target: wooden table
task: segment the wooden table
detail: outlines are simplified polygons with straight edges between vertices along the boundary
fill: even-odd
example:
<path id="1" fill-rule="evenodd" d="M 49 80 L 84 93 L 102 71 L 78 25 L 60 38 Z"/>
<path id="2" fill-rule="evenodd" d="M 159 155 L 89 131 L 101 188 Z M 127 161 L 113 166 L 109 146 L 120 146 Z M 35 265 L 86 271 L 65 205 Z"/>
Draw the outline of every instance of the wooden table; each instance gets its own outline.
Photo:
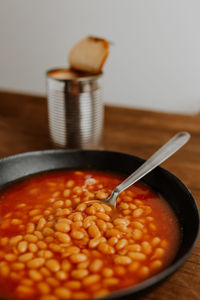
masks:
<path id="1" fill-rule="evenodd" d="M 200 115 L 195 115 L 191 116 L 185 115 L 171 114 L 116 107 L 106 106 L 105 111 L 104 142 L 104 148 L 108 150 L 114 150 L 133 154 L 147 159 L 151 154 L 178 131 L 189 131 L 192 136 L 190 142 L 186 145 L 177 153 L 162 165 L 165 168 L 180 178 L 190 189 L 199 204 L 200 180 Z M 47 108 L 45 98 L 2 92 L 0 94 L 0 157 L 4 157 L 10 155 L 22 152 L 52 148 L 48 135 Z M 192 255 L 184 265 L 171 277 L 141 299 L 162 300 L 200 300 L 200 241 L 199 241 Z"/>

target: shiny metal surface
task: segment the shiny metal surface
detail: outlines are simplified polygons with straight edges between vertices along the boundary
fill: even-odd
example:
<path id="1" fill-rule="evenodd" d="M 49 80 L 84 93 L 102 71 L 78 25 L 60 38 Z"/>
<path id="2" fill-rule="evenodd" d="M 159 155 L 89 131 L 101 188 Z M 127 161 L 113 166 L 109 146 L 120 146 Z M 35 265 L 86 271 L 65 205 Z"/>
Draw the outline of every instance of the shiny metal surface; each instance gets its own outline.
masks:
<path id="1" fill-rule="evenodd" d="M 49 128 L 51 139 L 55 146 L 66 148 L 93 149 L 97 149 L 101 146 L 104 112 L 101 89 L 101 75 L 95 76 L 83 77 L 72 79 L 62 80 L 64 79 L 56 79 L 48 75 L 52 70 L 47 73 L 47 92 L 48 108 Z"/>
<path id="2" fill-rule="evenodd" d="M 93 200 L 85 201 L 85 203 L 95 202 L 99 202 L 109 204 L 115 208 L 117 203 L 117 199 L 120 193 L 129 187 L 147 174 L 171 156 L 183 146 L 190 138 L 190 134 L 187 132 L 179 132 L 172 138 L 160 148 L 147 160 L 137 169 L 128 177 L 116 187 L 115 188 L 109 197 L 105 200 Z"/>

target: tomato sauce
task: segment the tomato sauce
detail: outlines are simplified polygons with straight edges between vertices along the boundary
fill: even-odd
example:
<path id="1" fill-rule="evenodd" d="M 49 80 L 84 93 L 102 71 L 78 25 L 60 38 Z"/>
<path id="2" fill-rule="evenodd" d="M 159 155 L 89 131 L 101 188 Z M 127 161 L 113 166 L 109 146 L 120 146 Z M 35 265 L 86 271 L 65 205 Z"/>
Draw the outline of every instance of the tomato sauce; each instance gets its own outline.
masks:
<path id="1" fill-rule="evenodd" d="M 124 180 L 122 176 L 110 173 L 93 171 L 66 170 L 39 174 L 18 182 L 0 192 L 0 294 L 7 298 L 22 299 L 57 300 L 62 299 L 86 299 L 106 296 L 114 291 L 135 285 L 158 273 L 171 263 L 177 252 L 180 240 L 180 229 L 176 216 L 166 201 L 158 194 L 142 183 L 137 183 L 121 193 L 117 201 L 117 216 L 113 217 L 112 209 L 108 206 L 100 203 L 83 204 L 83 202 L 96 199 L 105 200 L 116 186 Z"/>

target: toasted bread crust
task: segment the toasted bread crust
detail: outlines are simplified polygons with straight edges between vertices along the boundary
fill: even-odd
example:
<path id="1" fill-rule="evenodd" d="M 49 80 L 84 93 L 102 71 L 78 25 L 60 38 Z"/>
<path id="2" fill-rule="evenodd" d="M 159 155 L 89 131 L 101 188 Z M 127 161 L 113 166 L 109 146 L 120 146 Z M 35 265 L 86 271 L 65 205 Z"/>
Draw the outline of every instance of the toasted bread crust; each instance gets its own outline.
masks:
<path id="1" fill-rule="evenodd" d="M 109 44 L 105 39 L 89 36 L 79 42 L 74 46 L 70 52 L 69 57 L 69 64 L 72 69 L 86 72 L 95 73 L 97 74 L 101 72 L 104 64 L 108 56 L 109 52 Z"/>

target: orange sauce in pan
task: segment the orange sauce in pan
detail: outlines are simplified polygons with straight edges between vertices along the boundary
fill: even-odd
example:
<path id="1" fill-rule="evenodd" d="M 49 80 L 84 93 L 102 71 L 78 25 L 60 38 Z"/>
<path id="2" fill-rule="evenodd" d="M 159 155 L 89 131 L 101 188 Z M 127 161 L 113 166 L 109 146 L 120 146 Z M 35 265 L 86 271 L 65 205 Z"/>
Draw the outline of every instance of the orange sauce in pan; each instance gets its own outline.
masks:
<path id="1" fill-rule="evenodd" d="M 100 298 L 108 295 L 113 292 L 139 283 L 160 272 L 172 261 L 176 254 L 180 240 L 180 229 L 176 218 L 172 210 L 164 199 L 145 185 L 138 183 L 121 193 L 118 199 L 117 208 L 117 217 L 113 218 L 112 209 L 105 204 L 93 203 L 86 205 L 81 202 L 94 199 L 105 200 L 114 188 L 123 180 L 121 176 L 109 173 L 92 171 L 56 171 L 32 176 L 7 188 L 0 193 L 0 295 L 14 299 L 32 299 L 47 300 Z"/>

